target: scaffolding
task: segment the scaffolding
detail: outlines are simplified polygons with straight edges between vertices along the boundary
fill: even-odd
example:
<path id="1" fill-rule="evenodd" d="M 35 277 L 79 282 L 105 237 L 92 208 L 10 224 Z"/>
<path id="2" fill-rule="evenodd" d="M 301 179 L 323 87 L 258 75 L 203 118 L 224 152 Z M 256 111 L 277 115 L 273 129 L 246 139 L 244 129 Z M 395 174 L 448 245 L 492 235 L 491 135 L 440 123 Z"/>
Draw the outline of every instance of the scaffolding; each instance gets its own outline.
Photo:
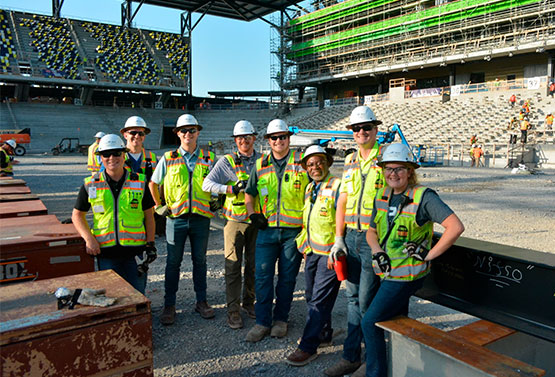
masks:
<path id="1" fill-rule="evenodd" d="M 387 73 L 415 67 L 421 68 L 482 59 L 488 61 L 493 58 L 531 52 L 543 52 L 555 46 L 555 2 L 548 0 L 460 0 L 456 1 L 434 0 L 348 0 L 295 18 L 287 24 L 286 35 L 289 42 L 284 53 L 287 59 L 296 63 L 296 69 L 284 78 L 286 87 L 298 87 L 315 83 L 324 79 L 336 79 L 360 74 Z"/>

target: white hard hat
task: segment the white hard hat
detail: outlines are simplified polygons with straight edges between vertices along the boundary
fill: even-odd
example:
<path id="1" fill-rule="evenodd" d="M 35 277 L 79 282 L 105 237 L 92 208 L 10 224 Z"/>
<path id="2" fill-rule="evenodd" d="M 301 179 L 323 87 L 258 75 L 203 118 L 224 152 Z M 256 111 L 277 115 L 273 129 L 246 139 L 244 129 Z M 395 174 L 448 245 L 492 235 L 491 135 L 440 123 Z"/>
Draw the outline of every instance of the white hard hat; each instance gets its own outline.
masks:
<path id="1" fill-rule="evenodd" d="M 266 134 L 264 137 L 267 138 L 272 134 L 277 133 L 288 132 L 290 136 L 291 135 L 293 134 L 289 129 L 285 121 L 284 121 L 280 119 L 275 119 L 271 121 L 270 121 L 267 127 Z"/>
<path id="2" fill-rule="evenodd" d="M 190 126 L 196 126 L 200 132 L 201 129 L 202 131 L 202 126 L 198 124 L 198 122 L 196 118 L 192 115 L 188 114 L 182 114 L 178 119 L 176 123 L 176 127 L 172 130 L 177 133 L 180 128 Z"/>
<path id="3" fill-rule="evenodd" d="M 246 120 L 240 120 L 235 124 L 233 132 L 233 137 L 237 136 L 246 135 L 255 135 L 257 134 L 251 122 L 250 122 Z"/>
<path id="4" fill-rule="evenodd" d="M 14 141 L 16 140 L 11 139 L 4 142 L 9 145 L 12 149 L 15 149 L 17 145 L 18 144 Z"/>
<path id="5" fill-rule="evenodd" d="M 101 138 L 106 135 L 105 134 L 105 133 L 101 131 L 100 131 L 96 133 L 94 137 L 97 138 Z"/>
<path id="6" fill-rule="evenodd" d="M 327 159 L 328 163 L 328 167 L 330 167 L 333 163 L 333 157 L 328 154 L 322 146 L 318 145 L 311 145 L 305 150 L 304 155 L 304 156 L 301 161 L 301 166 L 306 170 L 307 168 L 306 163 L 309 158 L 314 155 L 324 155 Z"/>
<path id="7" fill-rule="evenodd" d="M 390 162 L 408 163 L 412 165 L 415 169 L 420 167 L 418 164 L 414 162 L 412 153 L 407 145 L 400 143 L 395 143 L 389 145 L 384 152 L 378 165 L 383 167 L 385 163 Z"/>
<path id="8" fill-rule="evenodd" d="M 136 128 L 143 128 L 146 135 L 147 133 L 147 135 L 152 131 L 147 127 L 146 123 L 142 117 L 136 116 L 130 116 L 125 123 L 124 127 L 120 129 L 120 133 L 122 134 L 127 130 L 125 129 Z"/>
<path id="9" fill-rule="evenodd" d="M 96 151 L 96 154 L 101 154 L 101 152 L 112 150 L 117 150 L 128 151 L 120 136 L 113 134 L 107 134 L 100 139 L 99 145 Z"/>
<path id="10" fill-rule="evenodd" d="M 369 123 L 376 125 L 382 124 L 382 121 L 377 120 L 375 115 L 373 111 L 367 106 L 362 105 L 357 107 L 351 112 L 349 124 L 347 127 L 349 129 L 354 125 Z"/>

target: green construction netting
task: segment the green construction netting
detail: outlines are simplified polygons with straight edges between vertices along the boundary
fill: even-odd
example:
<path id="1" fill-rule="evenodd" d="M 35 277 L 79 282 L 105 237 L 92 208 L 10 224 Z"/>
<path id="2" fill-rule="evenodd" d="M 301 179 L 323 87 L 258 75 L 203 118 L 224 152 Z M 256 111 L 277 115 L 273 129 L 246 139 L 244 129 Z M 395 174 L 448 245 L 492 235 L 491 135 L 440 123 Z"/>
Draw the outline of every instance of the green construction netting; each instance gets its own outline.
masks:
<path id="1" fill-rule="evenodd" d="M 483 4 L 492 2 L 490 0 L 463 0 L 405 15 L 347 30 L 293 45 L 291 53 L 287 54 L 288 59 L 292 59 L 336 48 L 404 33 L 462 20 L 462 19 L 475 17 L 490 13 L 494 13 L 521 6 L 542 1 L 543 0 L 506 0 L 491 4 Z"/>

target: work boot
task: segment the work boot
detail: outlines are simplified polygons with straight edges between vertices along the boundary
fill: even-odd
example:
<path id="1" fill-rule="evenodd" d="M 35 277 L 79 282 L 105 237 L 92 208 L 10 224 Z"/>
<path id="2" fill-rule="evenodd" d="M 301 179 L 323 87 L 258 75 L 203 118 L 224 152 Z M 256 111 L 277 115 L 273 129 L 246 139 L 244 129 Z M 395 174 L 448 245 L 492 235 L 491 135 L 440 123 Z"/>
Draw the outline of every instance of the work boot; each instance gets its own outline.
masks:
<path id="1" fill-rule="evenodd" d="M 365 377 L 366 373 L 366 362 L 365 362 L 350 376 L 353 377 Z"/>
<path id="2" fill-rule="evenodd" d="M 361 363 L 360 361 L 355 362 L 351 362 L 342 358 L 339 362 L 328 368 L 324 372 L 324 374 L 330 377 L 342 377 L 343 375 L 351 373 L 355 371 L 360 367 Z"/>
<path id="3" fill-rule="evenodd" d="M 231 329 L 239 329 L 243 327 L 243 320 L 239 312 L 237 311 L 231 311 L 233 312 L 228 312 L 227 317 L 227 322 Z"/>
<path id="4" fill-rule="evenodd" d="M 286 362 L 291 365 L 300 367 L 301 366 L 307 365 L 309 363 L 313 360 L 317 358 L 318 354 L 318 353 L 311 354 L 302 350 L 298 348 L 292 353 L 286 357 Z"/>
<path id="5" fill-rule="evenodd" d="M 160 318 L 160 321 L 162 325 L 166 326 L 171 325 L 174 323 L 175 319 L 175 306 L 171 305 L 173 306 L 165 306 L 163 310 L 163 312 Z"/>
<path id="6" fill-rule="evenodd" d="M 271 329 L 271 337 L 280 338 L 284 338 L 287 334 L 288 326 L 286 322 L 280 321 L 275 321 Z"/>
<path id="7" fill-rule="evenodd" d="M 212 307 L 209 306 L 206 301 L 200 301 L 202 302 L 197 302 L 195 306 L 195 311 L 199 313 L 203 319 L 210 319 L 215 317 L 215 313 Z"/>
<path id="8" fill-rule="evenodd" d="M 257 342 L 261 340 L 267 335 L 270 333 L 270 328 L 257 324 L 255 324 L 249 331 L 245 339 L 248 342 Z"/>
<path id="9" fill-rule="evenodd" d="M 249 317 L 253 319 L 256 319 L 256 315 L 254 305 L 250 304 L 252 305 L 243 305 L 242 309 L 246 312 Z"/>

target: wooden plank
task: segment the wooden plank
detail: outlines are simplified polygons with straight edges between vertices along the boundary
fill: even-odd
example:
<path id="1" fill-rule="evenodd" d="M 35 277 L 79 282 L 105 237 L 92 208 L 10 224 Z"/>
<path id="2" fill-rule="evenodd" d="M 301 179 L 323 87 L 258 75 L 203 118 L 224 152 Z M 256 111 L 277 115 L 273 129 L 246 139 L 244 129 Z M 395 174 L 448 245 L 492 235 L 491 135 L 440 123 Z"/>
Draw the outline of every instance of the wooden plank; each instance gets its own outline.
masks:
<path id="1" fill-rule="evenodd" d="M 8 194 L 30 194 L 31 192 L 30 188 L 24 185 L 15 185 L 13 186 L 0 186 L 0 193 L 1 195 Z"/>
<path id="2" fill-rule="evenodd" d="M 485 346 L 512 334 L 516 333 L 516 331 L 494 323 L 484 320 L 480 320 L 450 331 L 449 334 L 457 337 L 468 342 L 470 342 L 480 346 Z"/>
<path id="3" fill-rule="evenodd" d="M 0 218 L 15 217 L 47 215 L 47 210 L 44 204 L 39 200 L 28 200 L 30 201 L 10 202 L 4 202 L 0 203 Z"/>
<path id="4" fill-rule="evenodd" d="M 5 186 L 22 185 L 26 185 L 26 183 L 24 180 L 20 179 L 3 179 L 1 180 L 0 181 L 0 186 Z"/>
<path id="5" fill-rule="evenodd" d="M 412 340 L 434 350 L 448 359 L 454 359 L 492 376 L 514 377 L 529 376 L 543 376 L 545 371 L 515 359 L 499 354 L 480 346 L 463 340 L 433 327 L 403 316 L 400 316 L 388 321 L 378 323 L 377 326 L 389 332 L 395 333 Z"/>
<path id="6" fill-rule="evenodd" d="M 35 200 L 39 199 L 38 195 L 34 194 L 19 194 L 15 193 L 13 194 L 0 194 L 0 202 L 7 202 L 20 201 L 31 200 Z"/>

